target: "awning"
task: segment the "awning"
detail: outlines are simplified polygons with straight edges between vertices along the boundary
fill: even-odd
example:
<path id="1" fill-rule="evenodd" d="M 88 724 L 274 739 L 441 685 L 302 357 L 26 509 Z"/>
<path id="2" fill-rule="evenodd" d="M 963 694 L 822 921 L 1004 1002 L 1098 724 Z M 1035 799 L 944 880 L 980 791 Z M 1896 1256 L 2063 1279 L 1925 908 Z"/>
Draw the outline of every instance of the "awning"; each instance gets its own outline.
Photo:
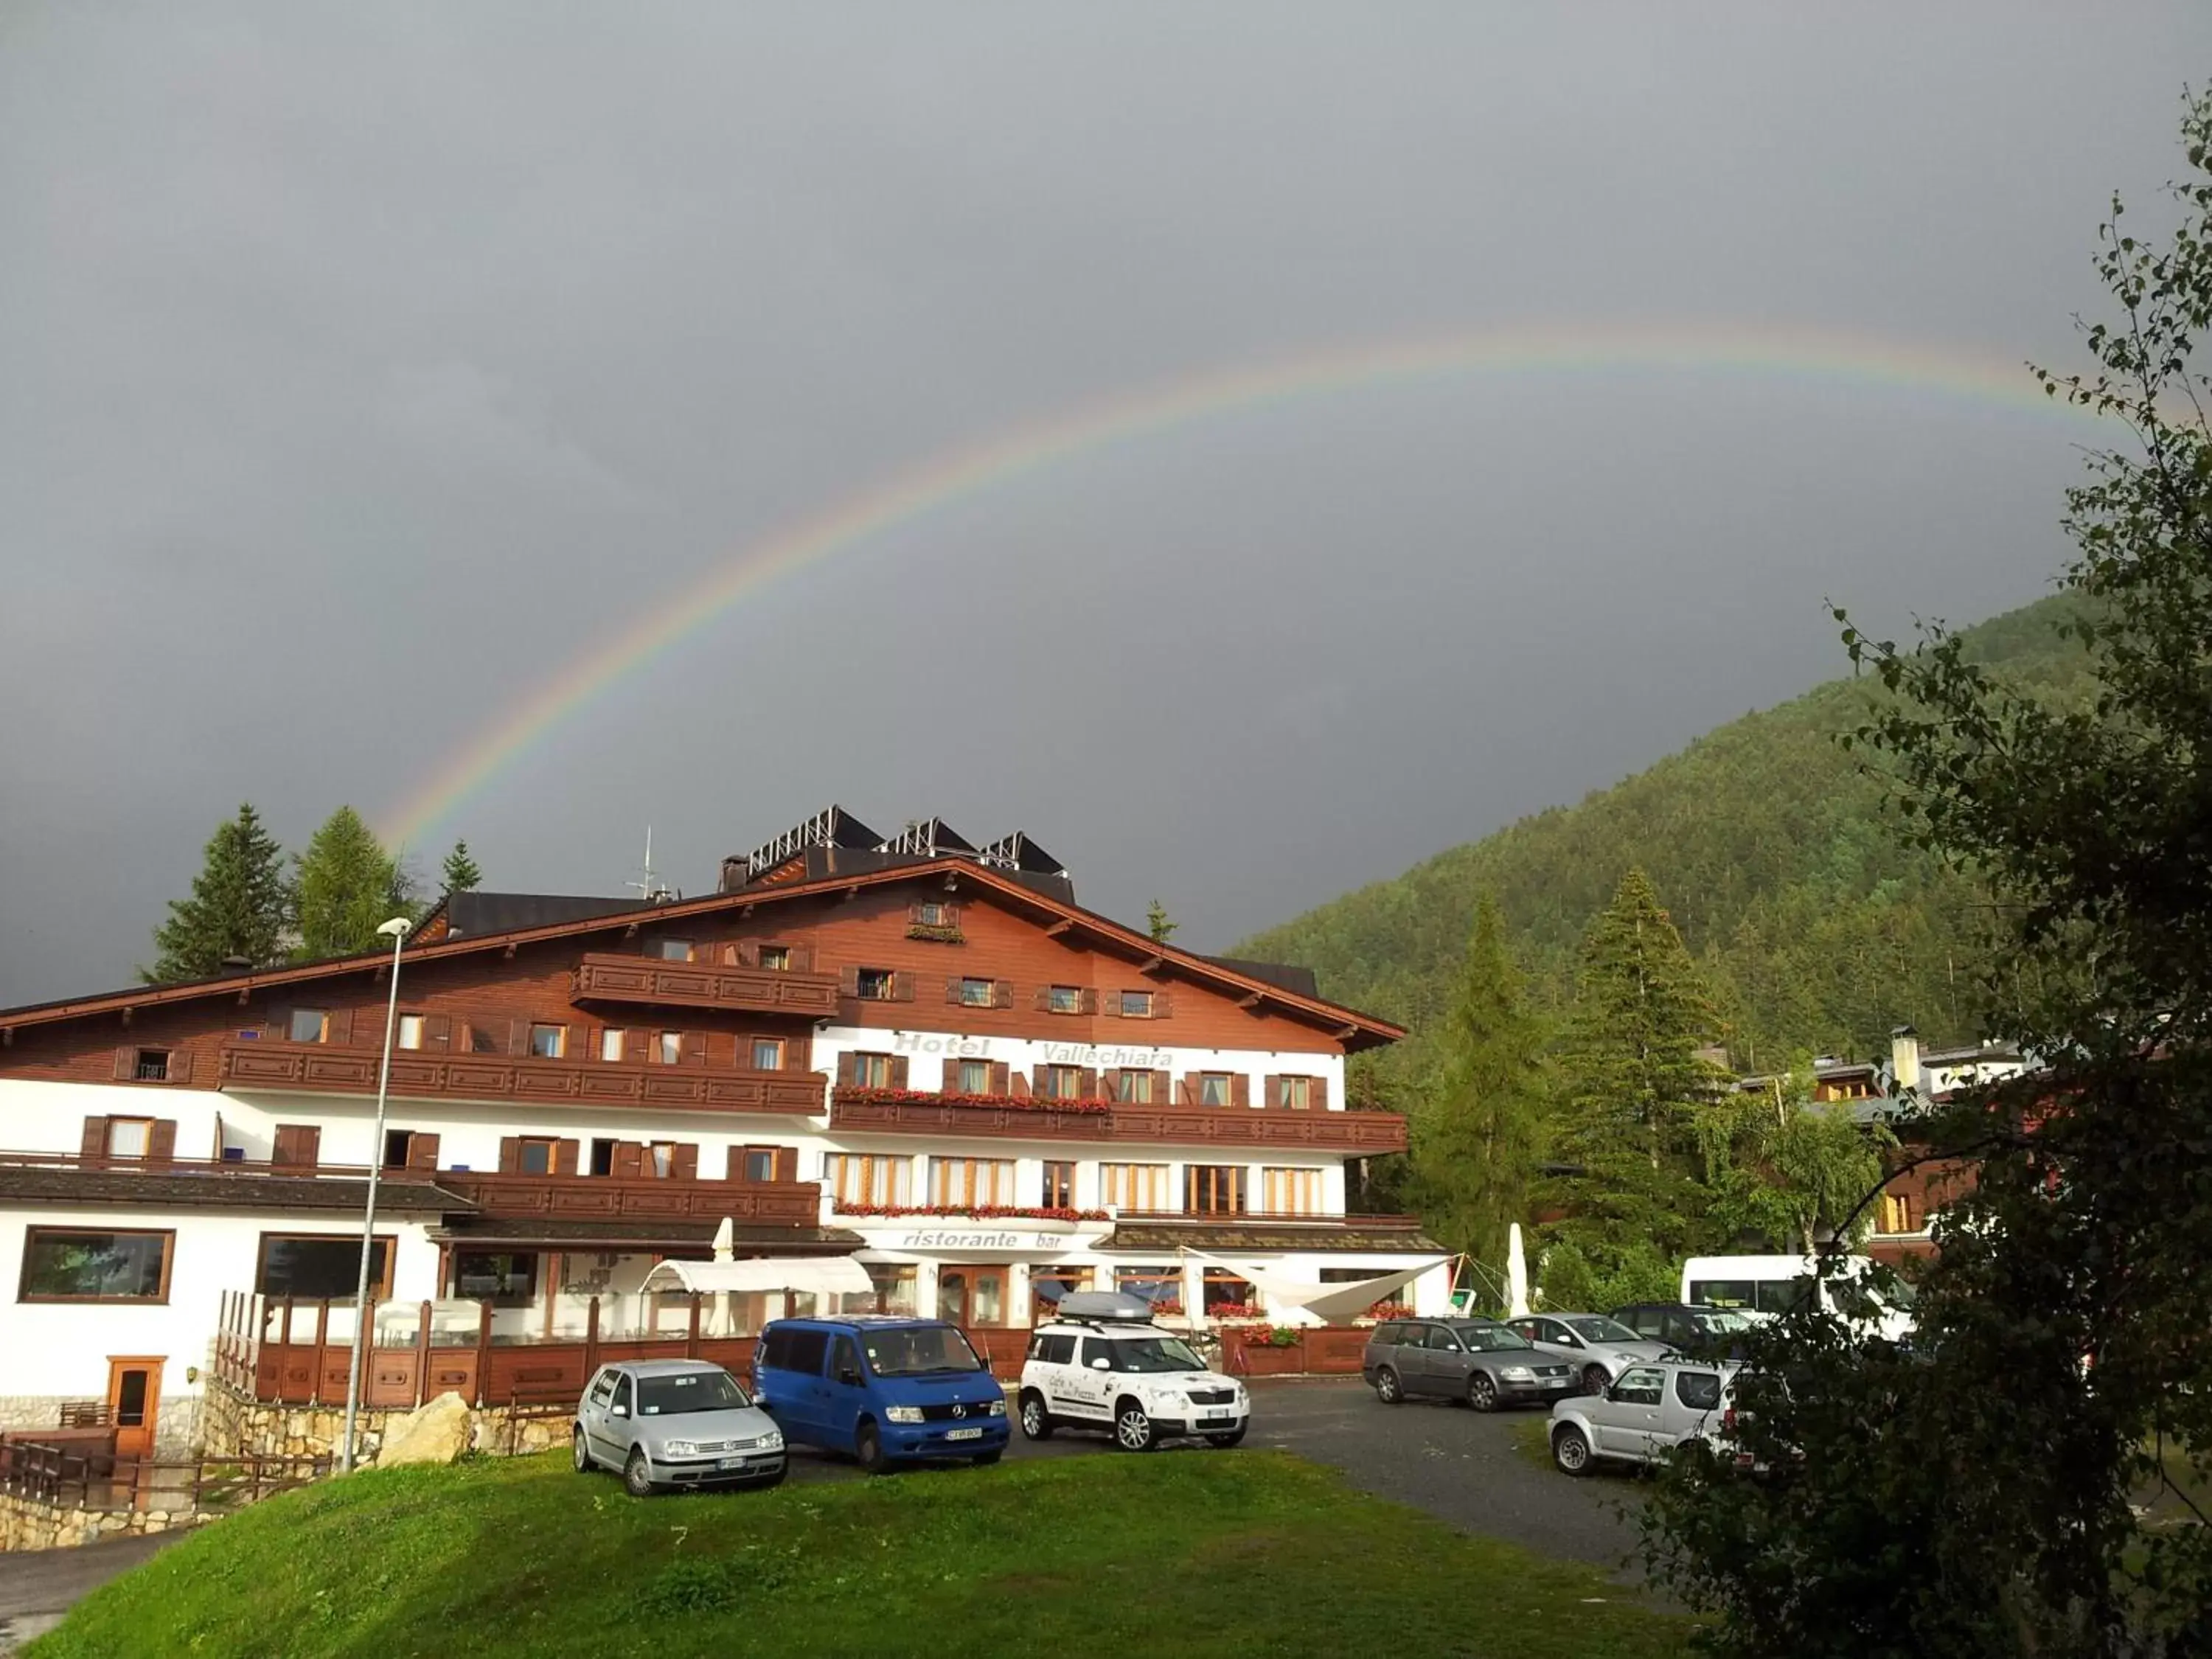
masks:
<path id="1" fill-rule="evenodd" d="M 1185 1253 L 1199 1261 L 1237 1273 L 1259 1288 L 1277 1306 L 1303 1310 L 1323 1322 L 1354 1317 L 1440 1263 L 1432 1261 L 1351 1283 L 1321 1285 L 1300 1280 L 1249 1263 L 1223 1259 L 1191 1249 Z"/>
<path id="2" fill-rule="evenodd" d="M 653 1267 L 640 1289 L 645 1293 L 751 1293 L 794 1291 L 817 1295 L 873 1293 L 877 1287 L 864 1267 L 850 1256 L 808 1259 L 755 1259 L 730 1261 L 665 1261 Z"/>

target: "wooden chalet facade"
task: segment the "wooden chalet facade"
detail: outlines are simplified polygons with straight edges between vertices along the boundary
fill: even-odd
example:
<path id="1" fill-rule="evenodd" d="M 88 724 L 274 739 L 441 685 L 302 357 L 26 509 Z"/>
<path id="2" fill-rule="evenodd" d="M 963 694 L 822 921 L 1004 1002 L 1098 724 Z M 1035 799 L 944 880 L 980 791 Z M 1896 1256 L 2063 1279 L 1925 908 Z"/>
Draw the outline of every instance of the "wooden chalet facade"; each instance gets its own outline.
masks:
<path id="1" fill-rule="evenodd" d="M 212 1345 L 233 1375 L 240 1346 L 313 1322 L 319 1352 L 349 1339 L 364 1175 L 379 1164 L 378 1347 L 519 1349 L 579 1341 L 698 1340 L 687 1310 L 638 1291 L 654 1260 L 703 1254 L 726 1218 L 743 1255 L 854 1254 L 878 1282 L 877 1302 L 991 1332 L 1019 1331 L 1068 1288 L 1137 1286 L 1172 1316 L 1224 1318 L 1266 1311 L 1237 1258 L 1314 1283 L 1425 1267 L 1414 1297 L 1443 1305 L 1443 1254 L 1404 1218 L 1346 1217 L 1346 1163 L 1406 1146 L 1401 1118 L 1346 1109 L 1345 1056 L 1399 1037 L 1397 1028 L 1326 1001 L 1299 971 L 1209 958 L 1168 946 L 1077 906 L 1066 872 L 1021 836 L 978 849 L 934 820 L 885 842 L 836 808 L 725 869 L 721 892 L 659 903 L 469 894 L 439 907 L 404 950 L 386 1136 L 371 1144 L 390 963 L 375 956 L 0 1011 L 0 1277 L 15 1299 L 0 1359 L 0 1427 L 51 1422 L 55 1401 L 101 1400 L 169 1445 L 183 1442 Z M 737 1315 L 748 1328 L 776 1310 L 763 1297 Z"/>

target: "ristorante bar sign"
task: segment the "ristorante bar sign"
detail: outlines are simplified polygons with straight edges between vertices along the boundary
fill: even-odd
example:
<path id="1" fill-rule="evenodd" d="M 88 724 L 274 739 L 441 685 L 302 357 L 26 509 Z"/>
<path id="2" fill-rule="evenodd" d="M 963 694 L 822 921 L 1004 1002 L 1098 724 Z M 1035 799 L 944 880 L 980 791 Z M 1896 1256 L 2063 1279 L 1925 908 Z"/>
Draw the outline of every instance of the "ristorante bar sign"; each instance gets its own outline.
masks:
<path id="1" fill-rule="evenodd" d="M 1168 1050 L 1068 1043 L 1026 1043 L 1020 1045 L 1046 1063 L 1100 1068 L 1172 1070 L 1174 1058 Z M 893 1036 L 893 1050 L 902 1054 L 941 1055 L 949 1058 L 984 1060 L 993 1057 L 994 1038 L 902 1032 Z"/>

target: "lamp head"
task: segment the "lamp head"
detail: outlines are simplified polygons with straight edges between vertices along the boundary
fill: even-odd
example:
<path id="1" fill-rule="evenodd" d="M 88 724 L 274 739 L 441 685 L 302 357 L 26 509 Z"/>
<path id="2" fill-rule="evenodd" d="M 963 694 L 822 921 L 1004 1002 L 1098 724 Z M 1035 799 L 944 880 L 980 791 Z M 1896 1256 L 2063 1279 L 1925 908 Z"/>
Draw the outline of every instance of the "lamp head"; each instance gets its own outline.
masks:
<path id="1" fill-rule="evenodd" d="M 412 925 L 409 917 L 397 916 L 381 923 L 376 930 L 379 934 L 396 938 L 403 938 L 410 929 Z"/>

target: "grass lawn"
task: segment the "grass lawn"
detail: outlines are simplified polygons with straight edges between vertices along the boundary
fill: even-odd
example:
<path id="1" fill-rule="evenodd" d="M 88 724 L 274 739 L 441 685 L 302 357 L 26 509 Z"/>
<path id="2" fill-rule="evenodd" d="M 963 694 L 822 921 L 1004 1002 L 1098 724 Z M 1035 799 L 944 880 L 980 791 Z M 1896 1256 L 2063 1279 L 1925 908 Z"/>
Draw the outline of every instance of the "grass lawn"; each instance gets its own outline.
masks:
<path id="1" fill-rule="evenodd" d="M 612 1477 L 574 1475 L 563 1455 L 364 1474 L 271 1499 L 207 1528 L 97 1592 L 27 1652 L 35 1659 L 131 1656 L 438 1656 L 847 1653 L 878 1655 L 1298 1654 L 1368 1650 L 1398 1656 L 1522 1656 L 1533 1650 L 1609 1659 L 1686 1653 L 1686 1622 L 1643 1607 L 1595 1570 L 1460 1534 L 1417 1511 L 1352 1492 L 1334 1474 L 1279 1452 L 1051 1459 L 751 1492 L 629 1500 Z"/>

